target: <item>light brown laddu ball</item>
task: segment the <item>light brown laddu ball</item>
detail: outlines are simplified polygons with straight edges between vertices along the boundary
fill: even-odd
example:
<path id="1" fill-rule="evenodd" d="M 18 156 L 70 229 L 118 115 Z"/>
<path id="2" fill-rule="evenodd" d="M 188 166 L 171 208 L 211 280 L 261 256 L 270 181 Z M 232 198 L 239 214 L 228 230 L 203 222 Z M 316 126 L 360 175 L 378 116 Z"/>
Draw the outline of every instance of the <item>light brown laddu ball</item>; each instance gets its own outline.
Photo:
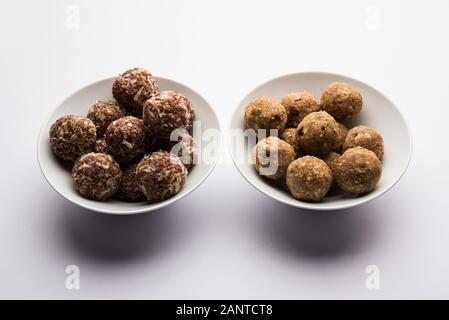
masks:
<path id="1" fill-rule="evenodd" d="M 131 116 L 127 116 L 111 122 L 106 131 L 105 137 L 108 153 L 112 155 L 114 159 L 122 163 L 130 163 L 142 157 L 148 145 L 148 140 L 144 126 L 143 120 Z"/>
<path id="2" fill-rule="evenodd" d="M 315 112 L 308 115 L 302 120 L 297 129 L 299 138 L 299 144 L 302 150 L 311 155 L 324 156 L 336 147 L 338 135 L 338 127 L 337 123 L 332 116 L 325 112 L 321 111 L 319 112 Z"/>
<path id="3" fill-rule="evenodd" d="M 187 170 L 180 160 L 177 156 L 167 151 L 156 151 L 145 157 L 140 161 L 136 168 L 136 180 L 138 185 L 148 200 L 156 202 L 165 200 L 175 195 L 181 191 L 186 181 L 187 175 Z"/>
<path id="4" fill-rule="evenodd" d="M 341 155 L 333 151 L 331 152 L 323 158 L 322 158 L 325 163 L 327 164 L 331 171 L 333 176 L 331 188 L 333 190 L 337 189 L 337 184 L 335 180 L 335 175 L 337 163 L 338 160 Z"/>
<path id="5" fill-rule="evenodd" d="M 272 180 L 276 180 L 285 177 L 287 169 L 290 163 L 296 158 L 294 148 L 286 142 L 276 137 L 270 137 L 260 140 L 254 149 L 255 167 L 256 171 L 261 175 Z"/>
<path id="6" fill-rule="evenodd" d="M 363 103 L 362 95 L 355 89 L 347 83 L 340 83 L 336 82 L 328 86 L 323 93 L 321 99 L 321 109 L 327 112 L 339 122 L 346 123 L 354 118 L 361 111 Z"/>
<path id="7" fill-rule="evenodd" d="M 97 136 L 98 138 L 103 137 L 106 130 L 110 123 L 124 116 L 125 116 L 124 112 L 116 101 L 111 99 L 101 99 L 103 100 L 98 100 L 90 107 L 88 112 L 87 117 L 93 121 L 96 127 Z"/>
<path id="8" fill-rule="evenodd" d="M 288 118 L 287 123 L 287 127 L 294 127 L 296 128 L 306 115 L 320 110 L 320 106 L 316 99 L 309 93 L 304 91 L 305 92 L 301 92 L 291 93 L 281 98 L 281 104 L 285 107 L 287 114 Z"/>
<path id="9" fill-rule="evenodd" d="M 122 172 L 119 166 L 110 155 L 99 153 L 89 153 L 84 155 L 83 155 L 76 161 L 72 171 L 72 176 L 75 187 L 83 197 L 90 199 L 103 201 L 106 200 L 116 192 L 120 184 L 122 176 Z"/>
<path id="10" fill-rule="evenodd" d="M 252 129 L 256 131 L 256 135 L 258 130 L 267 130 L 266 134 L 269 135 L 270 134 L 269 130 L 272 129 L 277 130 L 279 135 L 284 130 L 287 122 L 287 113 L 285 107 L 280 103 L 270 98 L 266 97 L 263 97 L 256 99 L 249 103 L 245 110 L 244 119 L 245 125 L 247 129 Z"/>
<path id="11" fill-rule="evenodd" d="M 341 123 L 337 122 L 337 139 L 336 146 L 334 149 L 334 151 L 338 153 L 342 151 L 343 145 L 344 143 L 349 130 L 348 130 L 346 126 Z"/>
<path id="12" fill-rule="evenodd" d="M 286 128 L 282 134 L 282 140 L 283 140 L 291 145 L 294 149 L 297 157 L 304 155 L 304 153 L 301 148 L 299 144 L 299 137 L 298 132 L 296 128 L 288 128 L 287 130 Z"/>
<path id="13" fill-rule="evenodd" d="M 137 117 L 142 117 L 142 110 L 144 102 L 150 98 L 152 94 L 159 92 L 160 90 L 156 80 L 152 76 L 150 72 L 142 68 L 134 68 L 124 72 L 117 77 L 113 84 L 112 90 L 113 96 L 118 102 L 121 105 L 131 114 Z"/>
<path id="14" fill-rule="evenodd" d="M 382 159 L 384 152 L 384 142 L 382 136 L 375 130 L 366 126 L 361 125 L 351 129 L 348 133 L 345 140 L 343 147 L 343 151 L 356 147 L 362 147 L 372 151 L 376 154 L 379 159 Z"/>
<path id="15" fill-rule="evenodd" d="M 382 171 L 382 166 L 380 161 L 374 152 L 361 147 L 357 147 L 346 150 L 343 155 L 338 158 L 335 170 L 335 178 L 338 185 L 342 190 L 357 194 L 364 194 L 374 190 L 380 179 Z"/>
<path id="16" fill-rule="evenodd" d="M 94 150 L 96 139 L 96 131 L 95 124 L 89 119 L 84 117 L 73 115 L 66 115 L 58 119 L 51 127 L 49 132 L 50 140 L 50 146 L 54 154 L 60 158 L 70 161 L 75 161 L 80 156 L 86 153 L 88 153 Z"/>
<path id="17" fill-rule="evenodd" d="M 331 170 L 332 174 L 335 175 L 337 163 L 338 160 L 341 155 L 335 152 L 330 152 L 330 153 L 323 158 L 323 159 L 328 166 Z"/>
<path id="18" fill-rule="evenodd" d="M 330 169 L 323 160 L 312 156 L 304 156 L 292 162 L 287 169 L 286 180 L 287 185 L 293 197 L 300 200 L 309 201 L 320 201 L 327 195 L 332 183 L 332 174 Z"/>

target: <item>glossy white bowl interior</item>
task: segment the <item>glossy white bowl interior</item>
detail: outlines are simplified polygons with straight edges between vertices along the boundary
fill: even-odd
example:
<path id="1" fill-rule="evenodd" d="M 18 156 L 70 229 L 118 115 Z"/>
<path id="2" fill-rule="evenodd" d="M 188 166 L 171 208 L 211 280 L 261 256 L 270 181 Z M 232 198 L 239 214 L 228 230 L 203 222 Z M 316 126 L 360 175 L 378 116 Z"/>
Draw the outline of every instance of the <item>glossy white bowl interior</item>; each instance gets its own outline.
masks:
<path id="1" fill-rule="evenodd" d="M 261 176 L 256 172 L 253 165 L 246 160 L 246 156 L 237 153 L 240 149 L 232 145 L 232 141 L 244 139 L 231 137 L 229 146 L 235 165 L 246 180 L 257 189 L 272 198 L 286 204 L 301 208 L 316 210 L 337 210 L 356 206 L 371 200 L 385 193 L 398 182 L 408 166 L 411 156 L 412 148 L 411 135 L 407 123 L 396 106 L 390 100 L 377 90 L 362 82 L 348 77 L 334 74 L 315 72 L 306 72 L 287 75 L 279 77 L 264 83 L 253 90 L 242 100 L 233 114 L 231 120 L 231 134 L 243 135 L 244 124 L 243 117 L 245 108 L 249 102 L 264 95 L 280 101 L 282 96 L 292 92 L 308 91 L 319 100 L 324 89 L 332 82 L 347 82 L 359 90 L 363 96 L 364 102 L 362 111 L 355 121 L 349 127 L 359 124 L 363 124 L 372 127 L 382 134 L 385 144 L 385 155 L 383 159 L 383 170 L 381 179 L 375 190 L 368 194 L 359 196 L 353 196 L 341 192 L 337 192 L 325 198 L 322 202 L 314 203 L 296 200 L 290 195 L 283 182 L 272 182 Z M 253 148 L 255 143 L 245 140 L 244 151 L 246 153 Z M 232 130 L 237 128 L 242 130 L 236 131 Z"/>
<path id="2" fill-rule="evenodd" d="M 82 207 L 99 212 L 113 214 L 135 214 L 157 210 L 178 200 L 190 193 L 202 183 L 212 171 L 219 156 L 220 140 L 216 139 L 201 141 L 203 149 L 206 146 L 215 152 L 211 153 L 206 163 L 197 163 L 189 173 L 187 181 L 182 191 L 170 199 L 157 203 L 140 202 L 134 203 L 121 201 L 113 199 L 103 202 L 94 201 L 81 197 L 74 187 L 72 181 L 69 167 L 54 156 L 49 145 L 49 130 L 54 121 L 65 114 L 86 115 L 89 107 L 92 103 L 101 98 L 112 98 L 111 90 L 114 78 L 111 78 L 96 82 L 81 89 L 73 94 L 60 104 L 43 125 L 38 140 L 38 159 L 41 170 L 49 184 L 61 195 L 68 200 Z M 195 108 L 196 114 L 196 120 L 201 122 L 201 128 L 202 132 L 209 129 L 219 132 L 220 128 L 218 119 L 214 111 L 207 101 L 199 94 L 185 85 L 164 78 L 156 77 L 161 90 L 172 90 L 183 94 L 190 98 Z"/>

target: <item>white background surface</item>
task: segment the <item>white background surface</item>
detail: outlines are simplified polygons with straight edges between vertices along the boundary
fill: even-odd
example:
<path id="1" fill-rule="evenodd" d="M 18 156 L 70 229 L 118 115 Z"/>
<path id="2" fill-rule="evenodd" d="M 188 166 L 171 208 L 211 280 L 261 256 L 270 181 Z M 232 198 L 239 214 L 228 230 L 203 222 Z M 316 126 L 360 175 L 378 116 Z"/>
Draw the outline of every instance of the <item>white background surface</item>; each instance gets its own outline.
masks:
<path id="1" fill-rule="evenodd" d="M 0 298 L 319 298 L 449 298 L 449 213 L 447 208 L 448 154 L 448 100 L 449 46 L 447 42 L 449 2 L 443 1 L 160 1 L 2 1 L 0 11 L 1 116 L 0 121 L 0 193 L 2 201 L 0 227 Z M 386 94 L 398 105 L 409 121 L 414 137 L 414 153 L 409 170 L 399 184 L 386 195 L 363 206 L 343 212 L 320 214 L 298 210 L 277 203 L 255 191 L 238 173 L 226 155 L 207 181 L 190 196 L 157 213 L 126 217 L 100 215 L 79 208 L 65 201 L 49 187 L 40 173 L 36 158 L 36 139 L 42 122 L 61 100 L 83 85 L 114 75 L 132 66 L 142 66 L 161 76 L 175 79 L 199 91 L 217 110 L 226 129 L 232 111 L 243 96 L 257 84 L 281 74 L 311 70 L 334 72 L 348 75 L 369 83 Z M 72 292 L 65 288 L 65 267 L 73 263 L 81 268 L 81 290 Z M 373 264 L 381 268 L 380 290 L 367 290 L 365 268 Z M 80 28 L 73 30 L 66 10 L 71 4 L 80 10 Z"/>

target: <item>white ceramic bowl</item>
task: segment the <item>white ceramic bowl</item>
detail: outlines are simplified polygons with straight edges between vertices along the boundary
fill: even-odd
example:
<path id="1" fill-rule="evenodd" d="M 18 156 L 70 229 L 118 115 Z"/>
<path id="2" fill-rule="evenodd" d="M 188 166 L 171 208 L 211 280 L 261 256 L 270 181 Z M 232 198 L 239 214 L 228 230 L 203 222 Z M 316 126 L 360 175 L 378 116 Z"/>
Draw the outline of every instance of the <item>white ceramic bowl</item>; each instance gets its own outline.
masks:
<path id="1" fill-rule="evenodd" d="M 219 155 L 221 139 L 210 139 L 201 141 L 201 146 L 214 151 L 208 153 L 207 162 L 201 162 L 195 165 L 189 173 L 187 181 L 182 191 L 170 199 L 157 203 L 140 202 L 134 203 L 121 201 L 113 199 L 103 202 L 94 201 L 81 197 L 74 187 L 70 172 L 70 168 L 55 157 L 50 148 L 49 141 L 49 130 L 52 124 L 60 117 L 67 114 L 86 115 L 90 105 L 100 98 L 112 98 L 112 85 L 115 78 L 110 78 L 96 82 L 81 89 L 73 94 L 60 104 L 43 125 L 38 140 L 38 159 L 41 170 L 49 184 L 61 195 L 68 200 L 84 208 L 99 212 L 111 214 L 134 214 L 147 212 L 159 209 L 172 203 L 184 197 L 198 187 L 213 170 Z M 157 80 L 161 90 L 172 90 L 183 94 L 190 98 L 196 112 L 196 120 L 201 122 L 201 131 L 212 129 L 216 132 L 220 130 L 218 118 L 211 106 L 201 95 L 184 85 L 177 82 L 155 76 Z"/>
<path id="2" fill-rule="evenodd" d="M 407 123 L 396 106 L 390 100 L 377 90 L 362 82 L 348 77 L 334 74 L 315 72 L 306 72 L 287 75 L 279 77 L 264 83 L 253 90 L 242 100 L 233 114 L 230 125 L 233 136 L 229 139 L 230 143 L 230 151 L 236 166 L 245 179 L 258 190 L 272 198 L 286 204 L 296 207 L 314 210 L 337 210 L 356 206 L 376 198 L 386 192 L 395 185 L 407 169 L 411 157 L 412 147 L 411 135 Z M 364 102 L 363 109 L 357 118 L 349 127 L 359 124 L 363 124 L 373 128 L 380 132 L 384 138 L 385 148 L 385 154 L 383 158 L 383 170 L 381 179 L 375 190 L 368 194 L 360 196 L 353 196 L 340 192 L 332 194 L 318 203 L 305 202 L 294 199 L 291 195 L 283 182 L 271 182 L 259 175 L 254 168 L 253 164 L 248 161 L 246 154 L 252 150 L 255 144 L 254 142 L 245 140 L 243 148 L 245 155 L 237 154 L 243 149 L 233 145 L 234 141 L 243 141 L 244 124 L 243 119 L 245 108 L 249 102 L 264 95 L 280 101 L 282 96 L 292 92 L 308 91 L 319 100 L 324 89 L 332 82 L 347 82 L 359 90 L 363 96 Z M 242 129 L 237 131 L 232 129 Z"/>

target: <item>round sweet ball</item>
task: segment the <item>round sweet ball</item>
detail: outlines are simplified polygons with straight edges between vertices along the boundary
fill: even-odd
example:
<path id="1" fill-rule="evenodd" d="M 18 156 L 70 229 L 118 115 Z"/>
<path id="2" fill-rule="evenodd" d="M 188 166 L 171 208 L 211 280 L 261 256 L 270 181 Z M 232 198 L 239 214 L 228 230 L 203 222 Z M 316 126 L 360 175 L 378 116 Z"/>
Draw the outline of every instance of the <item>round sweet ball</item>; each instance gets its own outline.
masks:
<path id="1" fill-rule="evenodd" d="M 338 127 L 337 123 L 332 116 L 331 116 L 326 112 L 321 111 L 319 112 L 315 112 L 308 115 L 302 120 L 297 129 L 299 140 L 299 144 L 302 150 L 311 155 L 322 156 L 327 154 L 335 148 L 336 146 L 338 134 Z"/>
<path id="2" fill-rule="evenodd" d="M 117 193 L 118 197 L 127 201 L 134 202 L 143 201 L 146 199 L 143 193 L 137 183 L 136 176 L 136 170 L 138 163 L 135 163 L 130 165 L 124 170 L 122 180 Z"/>
<path id="3" fill-rule="evenodd" d="M 188 170 L 190 170 L 198 160 L 198 146 L 195 139 L 187 132 L 185 132 L 179 135 L 178 134 L 176 141 L 170 141 L 170 151 L 179 157 L 179 158 Z"/>
<path id="4" fill-rule="evenodd" d="M 334 151 L 338 152 L 342 152 L 341 151 L 347 135 L 348 134 L 348 130 L 346 126 L 344 124 L 337 122 L 337 137 L 336 146 L 334 150 Z"/>
<path id="5" fill-rule="evenodd" d="M 292 162 L 287 169 L 286 180 L 287 185 L 293 197 L 299 200 L 310 201 L 319 201 L 325 197 L 331 187 L 332 181 L 332 174 L 330 169 L 323 160 L 320 159 L 313 156 L 304 156 Z"/>
<path id="6" fill-rule="evenodd" d="M 254 149 L 255 167 L 256 171 L 261 175 L 269 179 L 274 180 L 280 179 L 285 177 L 288 166 L 296 157 L 294 149 L 290 144 L 276 137 L 270 137 L 260 140 Z"/>
<path id="7" fill-rule="evenodd" d="M 142 113 L 142 108 L 145 101 L 149 99 L 151 95 L 160 91 L 157 81 L 153 78 L 150 72 L 141 68 L 134 68 L 124 72 L 115 79 L 112 89 L 113 96 L 118 102 L 121 105 L 131 114 L 140 117 Z"/>
<path id="8" fill-rule="evenodd" d="M 256 131 L 256 135 L 258 130 L 276 130 L 280 133 L 284 130 L 287 122 L 287 113 L 284 106 L 280 103 L 270 98 L 265 97 L 261 97 L 249 103 L 245 110 L 244 119 L 245 125 L 247 129 L 252 129 Z"/>
<path id="9" fill-rule="evenodd" d="M 175 195 L 181 191 L 186 181 L 187 175 L 187 170 L 180 160 L 177 156 L 167 151 L 156 151 L 145 157 L 138 163 L 136 170 L 136 180 L 138 185 L 144 194 L 147 200 L 154 202 L 162 201 Z"/>
<path id="10" fill-rule="evenodd" d="M 88 112 L 87 117 L 93 121 L 96 127 L 97 135 L 98 137 L 102 137 L 110 123 L 124 116 L 124 113 L 119 104 L 115 100 L 107 99 L 103 99 L 97 101 L 90 107 Z"/>
<path id="11" fill-rule="evenodd" d="M 127 116 L 111 122 L 106 131 L 105 137 L 108 153 L 112 155 L 114 159 L 122 163 L 130 163 L 137 160 L 143 156 L 147 146 L 147 139 L 143 121 L 132 116 Z"/>
<path id="12" fill-rule="evenodd" d="M 320 106 L 316 99 L 308 92 L 298 92 L 296 93 L 291 93 L 285 96 L 281 100 L 281 104 L 285 107 L 287 114 L 288 118 L 287 123 L 287 127 L 294 127 L 296 128 L 305 116 L 313 112 L 316 112 L 320 110 Z"/>
<path id="13" fill-rule="evenodd" d="M 321 99 L 321 108 L 334 117 L 337 121 L 345 123 L 355 118 L 356 115 L 361 111 L 363 103 L 363 99 L 361 94 L 347 83 L 333 83 L 327 87 L 323 93 Z"/>
<path id="14" fill-rule="evenodd" d="M 331 152 L 323 158 L 324 161 L 328 166 L 331 170 L 332 174 L 335 175 L 337 163 L 338 160 L 341 155 L 335 152 Z"/>
<path id="15" fill-rule="evenodd" d="M 384 142 L 382 136 L 375 130 L 366 126 L 361 125 L 351 129 L 348 133 L 343 146 L 343 151 L 356 147 L 362 147 L 372 151 L 376 154 L 379 159 L 382 159 L 384 152 Z"/>
<path id="16" fill-rule="evenodd" d="M 65 160 L 74 161 L 83 154 L 93 151 L 96 139 L 96 129 L 94 123 L 89 119 L 84 117 L 72 115 L 67 115 L 58 119 L 51 127 L 49 132 L 51 148 L 55 155 Z"/>
<path id="17" fill-rule="evenodd" d="M 301 149 L 299 145 L 299 139 L 298 132 L 296 128 L 288 128 L 283 131 L 282 135 L 282 139 L 293 147 L 295 151 L 295 153 L 297 157 L 303 155 L 303 151 Z"/>
<path id="18" fill-rule="evenodd" d="M 332 173 L 333 178 L 330 190 L 336 190 L 337 185 L 335 179 L 335 175 L 337 162 L 340 156 L 341 155 L 335 152 L 330 152 L 330 153 L 323 158 L 322 158 L 325 163 L 327 164 L 330 169 Z"/>
<path id="19" fill-rule="evenodd" d="M 338 185 L 342 190 L 356 194 L 364 194 L 374 190 L 380 179 L 382 170 L 382 166 L 380 161 L 374 152 L 361 147 L 357 147 L 346 150 L 338 159 L 335 169 L 335 178 Z"/>
<path id="20" fill-rule="evenodd" d="M 72 170 L 72 176 L 75 187 L 82 196 L 89 199 L 104 201 L 113 195 L 117 190 L 120 184 L 122 176 L 122 172 L 119 165 L 115 162 L 111 156 L 103 153 L 88 153 L 78 158 Z"/>
<path id="21" fill-rule="evenodd" d="M 172 91 L 161 91 L 161 92 L 153 95 L 145 102 L 143 112 L 143 119 L 147 128 L 152 134 L 155 137 L 162 139 L 169 139 L 172 132 L 176 129 L 184 129 L 189 130 L 192 126 L 195 119 L 195 112 L 189 99 L 183 95 Z"/>
<path id="22" fill-rule="evenodd" d="M 106 138 L 99 138 L 101 139 L 97 139 L 95 143 L 95 147 L 94 149 L 96 153 L 108 153 L 107 146 L 105 139 Z"/>

